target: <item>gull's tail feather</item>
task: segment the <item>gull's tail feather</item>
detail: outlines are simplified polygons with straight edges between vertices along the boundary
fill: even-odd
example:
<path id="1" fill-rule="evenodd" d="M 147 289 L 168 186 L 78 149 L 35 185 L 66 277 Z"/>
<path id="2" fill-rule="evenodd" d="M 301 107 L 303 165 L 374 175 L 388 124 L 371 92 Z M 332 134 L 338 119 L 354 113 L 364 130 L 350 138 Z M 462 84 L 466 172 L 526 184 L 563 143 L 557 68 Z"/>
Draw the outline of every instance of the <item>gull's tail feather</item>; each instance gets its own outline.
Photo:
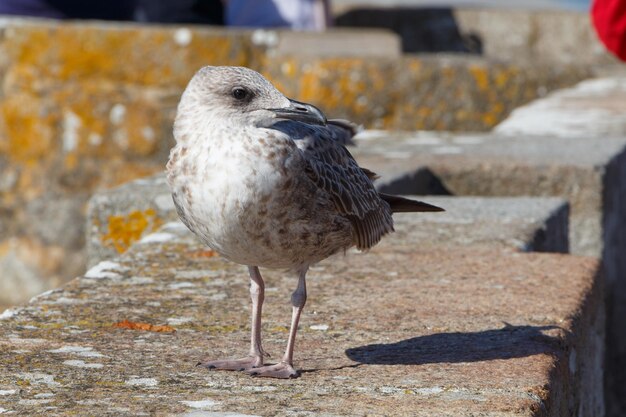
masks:
<path id="1" fill-rule="evenodd" d="M 419 201 L 409 199 L 398 196 L 381 193 L 379 194 L 381 198 L 388 203 L 393 213 L 404 212 L 438 212 L 445 211 L 444 209 L 430 204 Z"/>

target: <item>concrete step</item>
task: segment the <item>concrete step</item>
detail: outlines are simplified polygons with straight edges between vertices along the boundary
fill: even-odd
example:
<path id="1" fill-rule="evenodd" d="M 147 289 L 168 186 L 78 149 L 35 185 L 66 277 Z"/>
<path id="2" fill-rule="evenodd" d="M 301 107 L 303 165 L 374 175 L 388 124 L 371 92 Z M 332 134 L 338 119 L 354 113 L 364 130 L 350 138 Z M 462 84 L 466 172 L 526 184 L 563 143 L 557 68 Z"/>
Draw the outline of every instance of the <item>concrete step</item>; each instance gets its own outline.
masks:
<path id="1" fill-rule="evenodd" d="M 296 366 L 303 371 L 300 379 L 290 381 L 257 379 L 241 373 L 209 371 L 194 365 L 202 357 L 234 357 L 247 352 L 249 301 L 246 270 L 206 251 L 179 223 L 168 223 L 117 258 L 103 261 L 66 286 L 35 298 L 27 306 L 6 311 L 0 319 L 0 408 L 21 415 L 167 415 L 352 416 L 356 415 L 439 416 L 528 416 L 603 415 L 602 380 L 604 313 L 600 264 L 594 259 L 561 254 L 518 253 L 502 248 L 463 248 L 453 244 L 415 250 L 393 234 L 367 254 L 350 253 L 323 261 L 309 272 L 309 300 L 302 318 L 296 350 Z M 265 346 L 275 361 L 283 350 L 290 313 L 289 296 L 296 283 L 294 275 L 262 270 L 267 283 L 264 323 Z M 125 320 L 173 327 L 176 333 L 121 329 L 112 325 Z"/>
<path id="2" fill-rule="evenodd" d="M 570 239 L 572 252 L 599 257 L 603 249 L 603 222 L 620 215 L 616 205 L 604 200 L 618 198 L 626 184 L 626 175 L 619 170 L 626 165 L 626 137 L 501 136 L 489 134 L 418 132 L 395 133 L 383 131 L 365 131 L 356 138 L 360 145 L 351 151 L 361 165 L 369 168 L 381 175 L 378 186 L 382 191 L 397 193 L 434 192 L 462 196 L 561 196 L 571 203 L 571 220 Z M 603 209 L 611 209 L 606 214 Z"/>

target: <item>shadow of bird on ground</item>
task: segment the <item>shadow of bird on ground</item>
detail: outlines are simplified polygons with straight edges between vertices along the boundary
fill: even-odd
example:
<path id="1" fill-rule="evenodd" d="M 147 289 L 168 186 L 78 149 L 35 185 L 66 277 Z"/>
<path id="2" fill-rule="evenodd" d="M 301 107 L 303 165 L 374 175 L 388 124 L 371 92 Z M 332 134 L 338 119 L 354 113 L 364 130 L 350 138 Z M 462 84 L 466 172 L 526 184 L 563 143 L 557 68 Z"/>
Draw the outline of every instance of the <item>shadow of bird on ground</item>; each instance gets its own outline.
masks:
<path id="1" fill-rule="evenodd" d="M 556 326 L 513 326 L 507 324 L 504 328 L 477 332 L 466 332 L 440 333 L 412 338 L 393 343 L 383 344 L 372 344 L 348 349 L 344 352 L 352 360 L 362 364 L 395 365 L 417 365 L 431 363 L 449 363 L 472 362 L 523 357 L 544 353 L 555 353 L 558 349 L 558 344 L 563 342 L 560 337 L 545 335 L 543 331 L 559 328 Z"/>

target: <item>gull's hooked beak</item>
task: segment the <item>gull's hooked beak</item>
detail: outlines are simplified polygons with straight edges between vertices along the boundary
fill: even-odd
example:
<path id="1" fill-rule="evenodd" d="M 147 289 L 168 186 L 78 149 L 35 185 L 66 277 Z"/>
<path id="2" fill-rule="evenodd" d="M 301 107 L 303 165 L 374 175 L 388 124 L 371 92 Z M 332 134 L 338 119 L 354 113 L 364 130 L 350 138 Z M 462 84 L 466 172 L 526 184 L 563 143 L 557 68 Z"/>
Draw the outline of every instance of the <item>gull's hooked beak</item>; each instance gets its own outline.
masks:
<path id="1" fill-rule="evenodd" d="M 309 124 L 322 125 L 322 126 L 326 125 L 327 120 L 323 112 L 313 105 L 289 99 L 290 105 L 287 107 L 281 108 L 267 109 L 274 113 L 277 118 L 297 121 Z"/>

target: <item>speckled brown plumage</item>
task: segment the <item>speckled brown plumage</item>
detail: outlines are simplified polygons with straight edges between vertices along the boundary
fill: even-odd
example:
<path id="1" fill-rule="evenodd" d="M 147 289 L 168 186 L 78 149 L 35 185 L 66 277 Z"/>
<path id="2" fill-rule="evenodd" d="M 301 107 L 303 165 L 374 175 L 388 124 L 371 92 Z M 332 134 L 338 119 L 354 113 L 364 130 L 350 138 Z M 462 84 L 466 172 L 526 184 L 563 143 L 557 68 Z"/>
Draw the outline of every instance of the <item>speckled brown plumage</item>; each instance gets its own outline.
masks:
<path id="1" fill-rule="evenodd" d="M 180 218 L 203 242 L 230 260 L 248 266 L 250 270 L 253 317 L 250 355 L 244 359 L 202 362 L 209 368 L 243 369 L 253 374 L 274 377 L 292 377 L 297 375 L 291 363 L 298 320 L 306 299 L 305 273 L 310 265 L 353 246 L 363 250 L 371 247 L 393 229 L 392 213 L 395 205 L 402 206 L 404 211 L 430 211 L 438 209 L 423 203 L 379 194 L 373 186 L 374 172 L 360 168 L 345 146 L 356 132 L 355 124 L 341 120 L 328 120 L 315 106 L 287 99 L 258 73 L 242 67 L 207 67 L 200 70 L 190 82 L 179 104 L 174 131 L 177 143 L 171 152 L 167 168 L 169 186 Z M 281 363 L 264 367 L 260 333 L 260 319 L 264 285 L 258 266 L 296 271 L 299 276 L 298 287 L 292 296 L 293 316 L 287 350 Z"/>

